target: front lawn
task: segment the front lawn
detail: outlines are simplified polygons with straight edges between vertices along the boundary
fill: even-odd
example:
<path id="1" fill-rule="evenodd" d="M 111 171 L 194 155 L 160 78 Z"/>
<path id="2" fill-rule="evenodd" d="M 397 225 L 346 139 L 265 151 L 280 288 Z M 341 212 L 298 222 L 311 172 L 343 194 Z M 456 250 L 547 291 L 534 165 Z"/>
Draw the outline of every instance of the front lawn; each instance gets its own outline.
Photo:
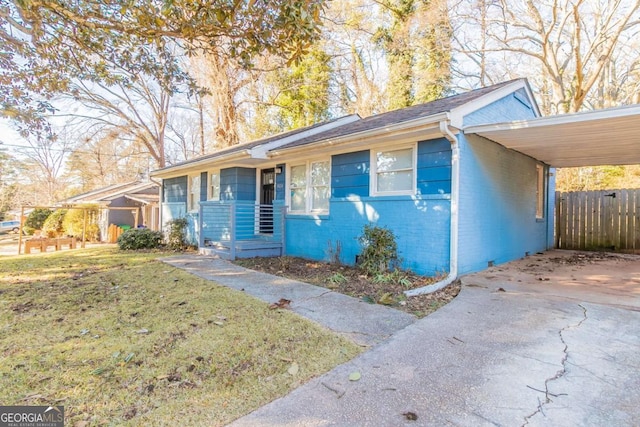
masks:
<path id="1" fill-rule="evenodd" d="M 0 258 L 0 404 L 5 405 L 65 405 L 66 425 L 223 425 L 286 393 L 310 379 L 355 356 L 361 349 L 349 341 L 285 310 L 270 310 L 268 305 L 242 293 L 219 286 L 157 261 L 158 253 L 121 252 L 112 247 Z"/>

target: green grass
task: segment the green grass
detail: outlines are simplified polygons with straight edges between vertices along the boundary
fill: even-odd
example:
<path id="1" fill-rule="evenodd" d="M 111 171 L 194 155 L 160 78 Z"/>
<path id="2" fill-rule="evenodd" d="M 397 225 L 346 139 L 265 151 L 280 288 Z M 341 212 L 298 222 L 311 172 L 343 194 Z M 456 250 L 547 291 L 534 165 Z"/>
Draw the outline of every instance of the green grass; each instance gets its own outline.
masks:
<path id="1" fill-rule="evenodd" d="M 223 425 L 286 393 L 310 379 L 353 357 L 361 350 L 351 342 L 285 310 L 270 310 L 266 304 L 244 294 L 201 279 L 157 261 L 158 253 L 121 252 L 114 248 L 98 248 L 33 255 L 1 257 L 0 264 L 0 402 L 4 405 L 64 405 L 67 425 Z M 294 361 L 300 370 L 293 376 L 287 371 Z"/>

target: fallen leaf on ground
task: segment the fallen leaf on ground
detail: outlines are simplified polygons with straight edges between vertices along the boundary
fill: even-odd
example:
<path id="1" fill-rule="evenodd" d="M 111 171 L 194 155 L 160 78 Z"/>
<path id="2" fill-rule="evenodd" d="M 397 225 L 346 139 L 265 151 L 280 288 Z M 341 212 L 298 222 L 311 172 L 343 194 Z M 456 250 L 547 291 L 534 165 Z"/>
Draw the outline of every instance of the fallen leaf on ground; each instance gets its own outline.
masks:
<path id="1" fill-rule="evenodd" d="M 402 414 L 407 420 L 409 420 L 414 421 L 418 419 L 418 415 L 413 412 L 406 412 Z"/>
<path id="2" fill-rule="evenodd" d="M 293 376 L 297 375 L 297 374 L 299 371 L 299 366 L 297 362 L 293 362 L 288 369 L 288 373 Z"/>
<path id="3" fill-rule="evenodd" d="M 358 381 L 361 377 L 361 376 L 360 372 L 359 372 L 355 371 L 357 372 L 352 372 L 349 376 L 349 380 L 352 381 Z"/>
<path id="4" fill-rule="evenodd" d="M 380 298 L 378 301 L 379 304 L 386 305 L 392 305 L 395 303 L 395 299 L 394 299 L 392 294 L 390 293 L 384 293 Z"/>
<path id="5" fill-rule="evenodd" d="M 289 308 L 290 304 L 293 301 L 283 298 L 282 298 L 277 302 L 273 303 L 268 307 L 271 309 L 278 309 L 278 308 L 282 309 Z"/>

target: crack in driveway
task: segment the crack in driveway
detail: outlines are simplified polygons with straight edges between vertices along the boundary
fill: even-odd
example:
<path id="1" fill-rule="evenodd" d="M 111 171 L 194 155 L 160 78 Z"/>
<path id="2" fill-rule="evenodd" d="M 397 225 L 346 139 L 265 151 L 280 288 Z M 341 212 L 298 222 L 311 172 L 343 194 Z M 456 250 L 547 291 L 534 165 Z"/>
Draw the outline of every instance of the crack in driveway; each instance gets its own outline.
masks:
<path id="1" fill-rule="evenodd" d="M 562 378 L 567 372 L 567 362 L 569 355 L 568 345 L 565 340 L 563 334 L 567 330 L 577 328 L 581 326 L 587 319 L 587 309 L 581 304 L 577 304 L 583 311 L 583 318 L 576 324 L 567 326 L 559 330 L 558 334 L 561 342 L 564 346 L 563 351 L 563 357 L 561 361 L 562 369 L 558 370 L 555 375 L 546 379 L 544 383 L 545 387 L 543 391 L 545 395 L 544 401 L 538 400 L 538 406 L 535 411 L 524 418 L 524 423 L 522 427 L 526 426 L 533 417 L 540 413 L 544 414 L 543 407 L 552 401 L 550 396 L 555 397 L 566 395 L 562 393 L 558 394 L 554 394 L 549 391 L 549 383 Z"/>

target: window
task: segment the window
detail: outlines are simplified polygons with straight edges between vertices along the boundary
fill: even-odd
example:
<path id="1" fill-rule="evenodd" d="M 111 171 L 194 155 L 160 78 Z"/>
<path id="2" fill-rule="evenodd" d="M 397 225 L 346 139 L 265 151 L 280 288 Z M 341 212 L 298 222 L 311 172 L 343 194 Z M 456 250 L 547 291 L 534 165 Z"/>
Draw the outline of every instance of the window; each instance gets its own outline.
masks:
<path id="1" fill-rule="evenodd" d="M 330 165 L 329 161 L 322 161 L 318 162 L 309 162 L 305 164 L 291 166 L 289 176 L 290 202 L 290 211 L 298 213 L 312 213 L 327 212 L 329 209 L 330 187 Z"/>
<path id="2" fill-rule="evenodd" d="M 197 175 L 191 176 L 190 175 L 189 180 L 188 209 L 190 211 L 199 211 L 200 191 L 200 174 Z"/>
<path id="3" fill-rule="evenodd" d="M 375 157 L 372 161 L 373 168 L 373 194 L 413 194 L 415 191 L 415 168 L 414 147 L 404 148 L 405 149 L 380 151 L 375 152 Z"/>
<path id="4" fill-rule="evenodd" d="M 540 219 L 544 218 L 545 189 L 544 168 L 542 165 L 536 165 L 537 184 L 536 191 L 536 218 Z"/>
<path id="5" fill-rule="evenodd" d="M 214 170 L 209 172 L 209 200 L 214 200 L 216 201 L 220 200 L 220 174 L 219 170 Z"/>

